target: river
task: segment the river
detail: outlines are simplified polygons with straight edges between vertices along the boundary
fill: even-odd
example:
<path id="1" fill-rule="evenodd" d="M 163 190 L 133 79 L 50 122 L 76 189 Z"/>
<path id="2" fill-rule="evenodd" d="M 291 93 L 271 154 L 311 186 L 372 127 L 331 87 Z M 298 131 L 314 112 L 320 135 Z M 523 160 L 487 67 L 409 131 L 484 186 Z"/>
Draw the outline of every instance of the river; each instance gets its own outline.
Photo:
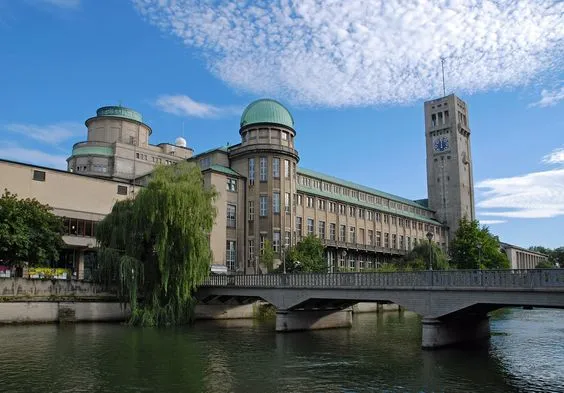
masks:
<path id="1" fill-rule="evenodd" d="M 42 325 L 0 327 L 0 392 L 40 392 L 246 392 L 340 392 L 564 392 L 564 310 L 532 310 L 512 309 L 499 312 L 491 318 L 492 337 L 489 343 L 471 350 L 449 349 L 425 352 L 420 349 L 420 320 L 410 312 L 354 315 L 352 329 L 344 329 L 276 334 L 272 323 L 245 320 L 199 322 L 193 327 L 169 329 L 133 328 L 117 324 Z"/>

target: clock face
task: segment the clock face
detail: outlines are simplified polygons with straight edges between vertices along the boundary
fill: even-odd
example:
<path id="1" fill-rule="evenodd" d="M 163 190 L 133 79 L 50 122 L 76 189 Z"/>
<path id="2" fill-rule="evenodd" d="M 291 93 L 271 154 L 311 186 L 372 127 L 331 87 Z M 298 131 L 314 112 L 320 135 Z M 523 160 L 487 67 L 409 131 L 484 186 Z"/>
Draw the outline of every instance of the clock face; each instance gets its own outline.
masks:
<path id="1" fill-rule="evenodd" d="M 449 141 L 447 137 L 445 136 L 441 136 L 436 138 L 433 140 L 433 145 L 434 151 L 439 152 L 443 152 L 449 149 Z"/>

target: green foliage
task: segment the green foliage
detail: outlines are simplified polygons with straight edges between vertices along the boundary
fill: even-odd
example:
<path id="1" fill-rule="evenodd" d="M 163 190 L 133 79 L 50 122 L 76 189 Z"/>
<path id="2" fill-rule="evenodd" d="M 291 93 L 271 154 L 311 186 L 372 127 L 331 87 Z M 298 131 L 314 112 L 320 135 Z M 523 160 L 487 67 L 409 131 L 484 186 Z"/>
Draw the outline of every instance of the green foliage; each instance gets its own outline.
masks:
<path id="1" fill-rule="evenodd" d="M 543 269 L 544 268 L 555 268 L 555 264 L 547 260 L 545 260 L 538 263 L 535 268 Z"/>
<path id="2" fill-rule="evenodd" d="M 272 272 L 273 268 L 275 253 L 271 243 L 269 240 L 265 240 L 264 246 L 260 256 L 260 263 L 265 266 L 266 269 L 268 273 Z"/>
<path id="3" fill-rule="evenodd" d="M 416 246 L 404 257 L 398 261 L 398 263 L 400 270 L 425 270 L 429 269 L 430 258 L 428 257 L 431 255 L 432 270 L 447 270 L 449 267 L 447 256 L 437 244 L 432 241 L 430 246 L 428 242 L 421 242 Z"/>
<path id="4" fill-rule="evenodd" d="M 491 234 L 486 226 L 480 227 L 478 220 L 470 221 L 462 218 L 459 229 L 456 232 L 450 246 L 450 250 L 452 259 L 451 263 L 457 268 L 462 269 L 477 269 L 478 267 L 482 269 L 502 269 L 509 268 L 509 262 L 505 253 L 501 251 L 498 237 Z"/>
<path id="5" fill-rule="evenodd" d="M 99 244 L 97 280 L 105 284 L 118 282 L 119 296 L 125 303 L 129 303 L 132 311 L 131 324 L 146 326 L 157 326 L 183 324 L 191 321 L 193 301 L 191 296 L 196 287 L 208 276 L 212 257 L 208 237 L 214 222 L 216 211 L 213 203 L 216 196 L 216 191 L 204 189 L 202 176 L 198 166 L 185 162 L 170 166 L 160 166 L 153 172 L 147 187 L 140 190 L 136 198 L 117 202 L 110 213 L 97 227 L 96 237 Z"/>
<path id="6" fill-rule="evenodd" d="M 321 240 L 313 235 L 308 235 L 299 242 L 293 247 L 288 250 L 285 257 L 286 261 L 286 268 L 287 272 L 299 271 L 302 272 L 327 272 L 327 264 L 324 253 L 325 248 Z"/>
<path id="7" fill-rule="evenodd" d="M 54 215 L 50 206 L 42 204 L 35 199 L 18 199 L 16 194 L 11 194 L 7 189 L 0 198 L 0 260 L 4 264 L 19 267 L 24 261 L 36 266 L 44 264 L 49 261 L 59 261 L 59 251 L 64 244 L 62 240 L 63 228 L 62 219 Z"/>

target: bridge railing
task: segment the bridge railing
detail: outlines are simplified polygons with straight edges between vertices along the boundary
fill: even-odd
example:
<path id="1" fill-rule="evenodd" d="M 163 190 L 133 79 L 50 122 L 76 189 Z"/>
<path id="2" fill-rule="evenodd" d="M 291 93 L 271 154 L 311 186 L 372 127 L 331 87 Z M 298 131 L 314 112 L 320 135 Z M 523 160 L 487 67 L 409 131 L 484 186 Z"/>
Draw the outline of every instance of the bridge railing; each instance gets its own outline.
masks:
<path id="1" fill-rule="evenodd" d="M 498 288 L 517 289 L 540 288 L 559 288 L 564 289 L 564 269 L 535 269 L 525 270 L 461 270 L 439 271 L 395 272 L 343 273 L 322 274 L 318 273 L 248 275 L 212 275 L 200 286 L 205 287 L 225 287 L 229 286 L 253 288 L 355 288 L 419 288 L 423 287 L 456 288 Z"/>

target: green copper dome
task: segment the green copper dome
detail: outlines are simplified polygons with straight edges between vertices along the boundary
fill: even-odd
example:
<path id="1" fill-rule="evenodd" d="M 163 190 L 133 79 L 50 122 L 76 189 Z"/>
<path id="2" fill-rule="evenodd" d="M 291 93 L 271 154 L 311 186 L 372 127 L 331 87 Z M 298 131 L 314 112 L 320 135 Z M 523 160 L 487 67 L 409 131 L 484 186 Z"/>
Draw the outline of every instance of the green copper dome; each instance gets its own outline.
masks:
<path id="1" fill-rule="evenodd" d="M 294 121 L 292 116 L 288 110 L 283 105 L 276 101 L 271 99 L 260 99 L 249 104 L 241 116 L 240 127 L 243 127 L 251 124 L 264 123 L 272 123 L 282 125 L 294 129 Z"/>

